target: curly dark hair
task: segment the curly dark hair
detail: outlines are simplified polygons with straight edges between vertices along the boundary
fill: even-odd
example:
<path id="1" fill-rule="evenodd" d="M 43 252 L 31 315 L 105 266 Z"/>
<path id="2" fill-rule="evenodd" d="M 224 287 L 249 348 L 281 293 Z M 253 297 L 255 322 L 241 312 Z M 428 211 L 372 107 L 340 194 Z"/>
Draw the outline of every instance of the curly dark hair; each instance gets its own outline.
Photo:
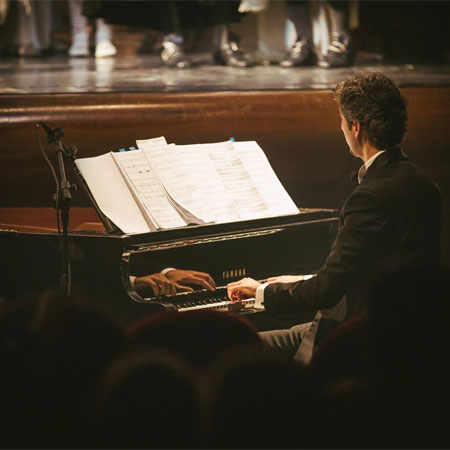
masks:
<path id="1" fill-rule="evenodd" d="M 383 74 L 378 72 L 371 73 L 360 73 L 348 78 L 337 85 L 334 93 L 334 97 L 340 107 L 342 113 L 348 122 L 358 121 L 367 134 L 370 143 L 379 150 L 385 150 L 399 146 L 406 132 L 407 126 L 407 101 L 403 96 L 394 82 Z"/>

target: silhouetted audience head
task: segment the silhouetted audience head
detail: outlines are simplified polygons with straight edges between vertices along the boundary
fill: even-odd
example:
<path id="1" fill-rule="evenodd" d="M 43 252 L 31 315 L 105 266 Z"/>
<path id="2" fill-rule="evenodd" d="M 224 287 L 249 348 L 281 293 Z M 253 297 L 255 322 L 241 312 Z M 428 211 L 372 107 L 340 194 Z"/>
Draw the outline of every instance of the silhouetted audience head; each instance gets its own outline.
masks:
<path id="1" fill-rule="evenodd" d="M 0 311 L 0 396 L 3 408 L 7 411 L 2 438 L 4 445 L 24 448 L 84 446 L 89 439 L 87 425 L 90 401 L 104 366 L 127 348 L 128 339 L 123 329 L 111 318 L 76 301 L 70 302 L 56 293 L 46 292 L 36 298 L 4 304 Z M 21 431 L 17 434 L 18 425 Z"/>
<path id="2" fill-rule="evenodd" d="M 307 370 L 318 386 L 330 383 L 338 382 L 349 377 L 367 376 L 368 372 L 366 319 L 363 315 L 359 315 L 347 321 L 346 321 L 333 330 L 323 341 L 313 356 Z"/>
<path id="3" fill-rule="evenodd" d="M 433 448 L 445 446 L 447 422 L 446 415 L 441 413 L 450 399 L 449 383 L 450 375 L 447 359 L 447 355 L 450 342 L 450 328 L 448 324 L 450 309 L 450 272 L 443 267 L 417 266 L 401 266 L 394 269 L 382 271 L 374 278 L 368 301 L 368 338 L 369 354 L 372 358 L 373 372 L 378 383 L 379 392 L 378 400 L 380 412 L 385 407 L 384 421 L 394 442 L 409 446 Z"/>
<path id="4" fill-rule="evenodd" d="M 320 424 L 317 420 L 317 398 L 305 373 L 303 368 L 290 361 L 276 357 L 261 349 L 257 351 L 253 348 L 245 348 L 231 355 L 223 355 L 212 364 L 202 387 L 206 404 L 204 424 L 205 426 L 206 446 L 210 448 L 307 448 L 313 445 L 315 439 L 314 435 Z"/>
<path id="5" fill-rule="evenodd" d="M 440 448 L 445 442 L 446 419 L 438 405 L 447 405 L 449 398 L 449 384 L 450 372 L 447 367 L 446 355 L 450 341 L 450 329 L 447 323 L 450 310 L 450 300 L 449 272 L 445 268 L 426 265 L 397 264 L 387 266 L 375 272 L 365 285 L 364 295 L 367 301 L 367 310 L 365 316 L 346 323 L 334 331 L 318 350 L 311 363 L 309 371 L 313 379 L 320 382 L 319 388 L 323 391 L 324 419 L 332 436 L 342 445 L 348 448 L 360 448 L 369 444 L 368 436 L 373 447 L 409 448 Z M 333 446 L 333 440 L 324 441 L 324 446 Z"/>
<path id="6" fill-rule="evenodd" d="M 444 268 L 431 266 L 410 265 L 390 268 L 377 272 L 368 287 L 368 342 L 374 365 L 380 376 L 396 379 L 407 374 L 409 380 L 414 379 L 420 381 L 421 377 L 432 371 L 443 369 L 446 362 L 442 357 L 448 347 L 450 332 L 447 321 L 450 311 L 450 272 Z"/>
<path id="7" fill-rule="evenodd" d="M 116 360 L 106 370 L 95 401 L 96 420 L 94 422 L 96 432 L 96 444 L 101 448 L 195 448 L 198 441 L 199 398 L 197 386 L 197 375 L 194 369 L 180 357 L 167 351 L 140 349 Z"/>
<path id="8" fill-rule="evenodd" d="M 440 266 L 391 264 L 374 272 L 364 286 L 367 309 L 364 314 L 344 323 L 333 331 L 317 350 L 307 370 L 322 404 L 322 419 L 328 431 L 317 442 L 318 447 L 373 448 L 438 448 L 445 442 L 445 417 L 438 409 L 439 404 L 445 405 L 449 399 L 449 373 L 445 356 L 450 342 L 450 329 L 447 324 L 450 306 L 449 272 Z"/>
<path id="9" fill-rule="evenodd" d="M 148 317 L 136 323 L 129 328 L 130 335 L 135 341 L 137 345 L 154 348 L 166 349 L 179 355 L 198 368 L 205 367 L 223 353 L 232 352 L 242 346 L 253 346 L 258 347 L 262 345 L 261 341 L 254 326 L 244 317 L 232 313 L 209 310 L 200 310 L 198 311 L 188 311 L 181 313 L 175 312 L 165 312 Z"/>

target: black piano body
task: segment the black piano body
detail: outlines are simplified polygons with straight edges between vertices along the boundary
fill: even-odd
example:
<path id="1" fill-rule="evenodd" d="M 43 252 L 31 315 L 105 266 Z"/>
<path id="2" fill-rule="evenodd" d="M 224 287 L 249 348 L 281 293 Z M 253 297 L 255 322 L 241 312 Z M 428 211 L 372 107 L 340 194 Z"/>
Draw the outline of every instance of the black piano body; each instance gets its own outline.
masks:
<path id="1" fill-rule="evenodd" d="M 261 280 L 270 276 L 286 274 L 312 274 L 317 272 L 323 264 L 335 236 L 338 214 L 336 210 L 326 209 L 300 209 L 299 214 L 231 223 L 193 226 L 141 234 L 128 234 L 83 230 L 70 231 L 68 237 L 71 268 L 71 292 L 108 311 L 124 324 L 129 324 L 149 314 L 166 310 L 176 310 L 181 311 L 202 308 L 231 310 L 237 308 L 225 298 L 227 284 L 246 276 Z M 1 264 L 2 281 L 0 296 L 7 300 L 25 294 L 36 294 L 47 288 L 59 288 L 61 272 L 61 238 L 57 232 L 26 232 L 3 228 L 0 232 L 2 251 Z M 129 275 L 144 275 L 158 272 L 165 267 L 196 270 L 209 273 L 214 279 L 218 288 L 216 292 L 197 290 L 189 294 L 181 293 L 174 296 L 159 298 L 143 298 L 133 290 Z M 255 318 L 265 314 L 255 313 L 249 304 L 238 313 L 245 314 L 261 328 L 266 327 Z M 301 318 L 295 318 L 296 322 L 311 320 L 314 311 Z"/>

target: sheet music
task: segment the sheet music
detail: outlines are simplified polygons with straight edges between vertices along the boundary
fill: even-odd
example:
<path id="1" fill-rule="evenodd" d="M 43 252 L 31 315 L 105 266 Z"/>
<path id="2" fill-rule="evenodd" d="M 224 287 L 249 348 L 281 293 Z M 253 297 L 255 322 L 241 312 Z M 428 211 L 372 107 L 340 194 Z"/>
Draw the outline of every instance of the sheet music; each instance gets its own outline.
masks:
<path id="1" fill-rule="evenodd" d="M 110 152 L 100 156 L 74 160 L 89 187 L 90 190 L 101 211 L 124 233 L 145 233 L 151 231 L 150 227 L 145 220 L 126 183 L 112 158 Z"/>
<path id="2" fill-rule="evenodd" d="M 187 224 L 174 208 L 167 196 L 165 189 L 149 164 L 142 150 L 132 150 L 134 151 L 110 153 L 116 162 L 141 206 L 157 228 L 171 228 L 183 226 Z"/>
<path id="3" fill-rule="evenodd" d="M 154 146 L 158 147 L 161 146 L 166 146 L 167 144 L 166 138 L 162 136 L 160 137 L 153 138 L 142 140 L 136 140 L 136 145 L 137 143 L 138 148 L 142 150 L 141 146 L 145 146 L 147 148 Z"/>
<path id="4" fill-rule="evenodd" d="M 218 174 L 217 169 L 203 145 L 198 144 L 196 145 L 177 145 L 177 154 L 190 174 L 194 174 L 193 180 L 196 184 L 197 188 L 201 191 L 206 199 L 208 209 L 217 223 L 231 222 L 240 220 L 241 218 L 235 204 L 226 189 L 222 179 Z"/>
<path id="5" fill-rule="evenodd" d="M 299 210 L 277 177 L 263 151 L 256 141 L 241 141 L 239 142 L 234 142 L 233 145 L 244 165 L 247 169 L 254 184 L 262 196 L 272 216 L 298 214 Z"/>
<path id="6" fill-rule="evenodd" d="M 140 149 L 124 152 L 111 152 L 98 157 L 77 159 L 76 163 L 85 179 L 101 211 L 125 233 L 139 233 L 184 226 L 191 223 L 198 224 L 214 222 L 220 223 L 292 214 L 298 214 L 298 209 L 278 179 L 263 151 L 255 141 L 234 142 L 228 141 L 216 143 L 185 145 L 168 144 L 163 136 L 151 139 L 135 141 Z"/>
<path id="7" fill-rule="evenodd" d="M 233 201 L 240 215 L 241 219 L 255 219 L 269 216 L 270 212 L 267 206 L 239 156 L 235 150 L 231 141 L 217 143 L 203 144 L 215 166 L 217 171 Z"/>
<path id="8" fill-rule="evenodd" d="M 193 176 L 177 151 L 177 147 L 174 143 L 164 147 L 150 146 L 140 143 L 140 147 L 143 151 L 156 176 L 160 179 L 167 192 L 174 201 L 176 205 L 180 205 L 183 210 L 190 213 L 188 218 L 190 222 L 198 224 L 208 222 L 212 222 L 214 218 L 209 210 L 206 197 L 198 188 L 193 179 Z"/>

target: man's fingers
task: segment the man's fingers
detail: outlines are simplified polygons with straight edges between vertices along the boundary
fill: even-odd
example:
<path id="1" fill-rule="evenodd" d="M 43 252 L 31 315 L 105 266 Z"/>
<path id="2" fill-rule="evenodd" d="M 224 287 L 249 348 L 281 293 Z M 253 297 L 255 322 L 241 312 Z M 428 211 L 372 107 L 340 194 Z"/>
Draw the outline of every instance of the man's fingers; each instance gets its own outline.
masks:
<path id="1" fill-rule="evenodd" d="M 154 274 L 143 277 L 136 278 L 134 286 L 137 292 L 145 296 L 152 296 L 159 297 L 167 295 L 174 295 L 176 292 L 175 288 L 173 284 L 169 279 L 164 276 L 160 274 Z"/>
<path id="2" fill-rule="evenodd" d="M 176 289 L 176 291 L 181 292 L 193 292 L 194 290 L 193 288 L 176 283 L 174 283 L 174 285 Z"/>
<path id="3" fill-rule="evenodd" d="M 151 288 L 153 291 L 155 297 L 159 297 L 161 295 L 160 292 L 160 287 L 157 283 L 152 280 L 149 283 Z"/>
<path id="4" fill-rule="evenodd" d="M 227 285 L 227 287 L 231 289 L 237 286 L 240 286 L 242 284 L 242 280 L 240 280 L 238 281 L 232 282 Z"/>
<path id="5" fill-rule="evenodd" d="M 186 282 L 204 286 L 206 289 L 211 290 L 215 290 L 216 286 L 216 285 L 212 277 L 207 273 L 194 271 L 190 271 L 190 276 L 186 277 L 187 278 L 182 281 Z"/>
<path id="6" fill-rule="evenodd" d="M 228 296 L 231 301 L 237 301 L 238 299 L 238 293 L 243 292 L 240 290 L 241 288 L 239 281 L 234 283 L 230 283 L 227 287 L 227 292 Z"/>
<path id="7" fill-rule="evenodd" d="M 203 278 L 199 277 L 193 277 L 193 281 L 191 281 L 195 284 L 203 286 L 207 289 L 210 290 L 215 290 L 215 284 L 212 280 L 212 282 L 208 279 Z"/>
<path id="8" fill-rule="evenodd" d="M 214 289 L 216 288 L 216 285 L 214 279 L 207 273 L 199 272 L 195 272 L 195 275 L 203 279 Z"/>
<path id="9" fill-rule="evenodd" d="M 208 280 L 197 276 L 192 275 L 185 277 L 183 280 L 182 279 L 183 283 L 194 284 L 199 286 L 203 286 L 205 288 L 209 290 L 215 290 L 215 284 L 211 284 Z"/>
<path id="10" fill-rule="evenodd" d="M 244 278 L 236 282 L 229 283 L 227 286 L 227 292 L 229 297 L 231 301 L 239 301 L 246 298 L 255 297 L 257 288 L 261 285 L 259 282 L 251 278 Z"/>
<path id="11" fill-rule="evenodd" d="M 162 296 L 167 295 L 171 295 L 175 294 L 175 288 L 172 283 L 167 280 L 168 281 L 158 282 L 157 281 L 160 291 L 160 295 Z"/>

